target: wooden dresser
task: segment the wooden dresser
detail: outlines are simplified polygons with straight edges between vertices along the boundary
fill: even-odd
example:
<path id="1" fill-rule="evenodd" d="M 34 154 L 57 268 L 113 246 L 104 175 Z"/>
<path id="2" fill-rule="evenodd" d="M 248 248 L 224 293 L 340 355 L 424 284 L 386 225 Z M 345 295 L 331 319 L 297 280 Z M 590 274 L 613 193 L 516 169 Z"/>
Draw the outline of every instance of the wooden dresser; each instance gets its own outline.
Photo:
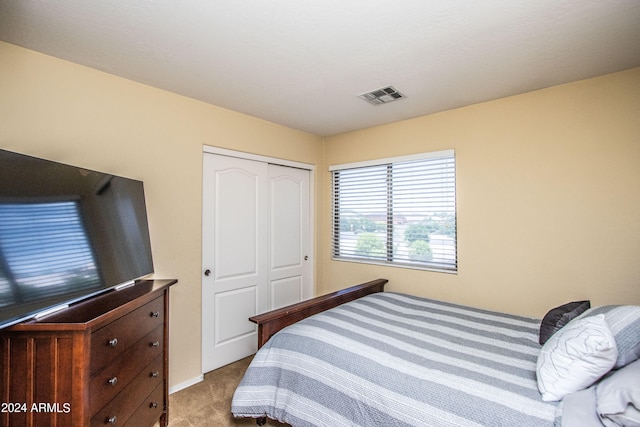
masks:
<path id="1" fill-rule="evenodd" d="M 43 318 L 18 324 L 0 331 L 0 426 L 124 426 L 139 427 L 150 426 L 159 421 L 162 427 L 168 424 L 168 318 L 169 288 L 177 280 L 143 280 L 130 287 L 100 295 Z"/>

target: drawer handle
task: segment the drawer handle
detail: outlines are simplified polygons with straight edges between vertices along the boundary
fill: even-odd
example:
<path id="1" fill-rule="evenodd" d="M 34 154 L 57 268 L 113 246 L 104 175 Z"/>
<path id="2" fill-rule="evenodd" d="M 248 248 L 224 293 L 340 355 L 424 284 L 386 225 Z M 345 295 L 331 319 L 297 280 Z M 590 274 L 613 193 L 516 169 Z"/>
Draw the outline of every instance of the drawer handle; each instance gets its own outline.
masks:
<path id="1" fill-rule="evenodd" d="M 110 417 L 106 418 L 105 423 L 105 424 L 109 424 L 114 425 L 116 423 L 117 419 L 117 417 L 115 416 Z"/>
<path id="2" fill-rule="evenodd" d="M 154 378 L 159 376 L 159 372 L 158 371 L 154 371 L 150 373 L 150 377 L 153 377 Z"/>
<path id="3" fill-rule="evenodd" d="M 117 377 L 114 377 L 110 379 L 106 382 L 112 386 L 115 386 L 116 385 L 118 380 Z"/>
<path id="4" fill-rule="evenodd" d="M 108 341 L 108 345 L 112 347 L 116 347 L 118 343 L 118 339 L 116 338 L 114 338 Z"/>
<path id="5" fill-rule="evenodd" d="M 151 402 L 150 404 L 150 408 L 156 408 L 158 407 L 158 403 L 156 402 Z"/>
<path id="6" fill-rule="evenodd" d="M 154 347 L 159 347 L 160 344 L 159 341 L 155 341 L 149 344 L 151 345 L 149 346 Z"/>
<path id="7" fill-rule="evenodd" d="M 159 313 L 158 311 L 154 311 L 150 313 L 150 317 L 154 317 L 155 318 L 159 317 Z"/>

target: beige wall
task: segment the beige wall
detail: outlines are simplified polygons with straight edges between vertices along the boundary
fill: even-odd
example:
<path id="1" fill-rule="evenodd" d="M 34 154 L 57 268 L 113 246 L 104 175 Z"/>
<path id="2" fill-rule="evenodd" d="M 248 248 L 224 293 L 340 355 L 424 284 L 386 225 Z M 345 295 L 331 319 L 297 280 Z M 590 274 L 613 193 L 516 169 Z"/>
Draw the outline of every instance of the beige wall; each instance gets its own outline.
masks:
<path id="1" fill-rule="evenodd" d="M 171 289 L 170 334 L 170 381 L 172 386 L 196 378 L 201 372 L 201 190 L 202 146 L 209 145 L 318 165 L 322 157 L 322 142 L 320 138 L 113 76 L 0 42 L 0 148 L 144 180 L 156 274 L 160 278 L 178 278 L 180 283 Z"/>
<path id="2" fill-rule="evenodd" d="M 322 234 L 325 282 L 318 292 L 327 292 L 351 283 L 382 277 L 390 279 L 389 289 L 517 313 L 541 316 L 553 305 L 580 298 L 590 298 L 594 304 L 623 303 L 640 304 L 640 68 L 423 117 L 328 138 L 325 142 L 325 163 L 329 165 L 452 148 L 456 150 L 459 271 L 458 275 L 330 261 L 328 232 Z M 329 185 L 325 189 L 324 212 L 330 211 Z M 330 215 L 320 215 L 323 230 L 329 230 Z M 324 183 L 331 179 L 325 171 Z"/>

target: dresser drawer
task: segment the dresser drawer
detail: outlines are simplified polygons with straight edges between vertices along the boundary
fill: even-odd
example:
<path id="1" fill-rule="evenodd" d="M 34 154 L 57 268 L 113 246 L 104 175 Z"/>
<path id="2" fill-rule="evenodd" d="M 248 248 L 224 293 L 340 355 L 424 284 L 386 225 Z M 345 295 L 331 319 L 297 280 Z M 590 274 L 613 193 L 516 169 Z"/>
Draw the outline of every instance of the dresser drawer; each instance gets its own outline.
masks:
<path id="1" fill-rule="evenodd" d="M 159 384 L 154 390 L 127 421 L 124 427 L 144 427 L 153 425 L 160 417 L 164 408 L 163 395 L 164 397 L 164 388 L 162 384 Z"/>
<path id="2" fill-rule="evenodd" d="M 107 366 L 92 376 L 90 382 L 90 415 L 93 416 L 108 402 L 123 389 L 143 370 L 150 376 L 159 376 L 163 374 L 162 368 L 153 371 L 150 365 L 158 355 L 162 354 L 163 350 L 164 327 L 160 325 L 116 358 Z"/>
<path id="3" fill-rule="evenodd" d="M 158 386 L 163 390 L 163 356 L 161 353 L 146 370 L 145 368 L 105 406 L 91 418 L 91 426 L 94 427 L 108 425 L 124 425 L 137 410 L 142 407 L 152 393 Z M 164 405 L 163 396 L 162 395 L 157 403 L 163 410 Z M 153 372 L 159 372 L 158 376 L 150 375 Z"/>
<path id="4" fill-rule="evenodd" d="M 100 329 L 92 333 L 91 338 L 91 352 L 90 371 L 92 375 L 107 365 L 115 358 L 124 352 L 143 337 L 158 326 L 163 324 L 164 320 L 164 298 L 160 297 L 155 299 Z"/>

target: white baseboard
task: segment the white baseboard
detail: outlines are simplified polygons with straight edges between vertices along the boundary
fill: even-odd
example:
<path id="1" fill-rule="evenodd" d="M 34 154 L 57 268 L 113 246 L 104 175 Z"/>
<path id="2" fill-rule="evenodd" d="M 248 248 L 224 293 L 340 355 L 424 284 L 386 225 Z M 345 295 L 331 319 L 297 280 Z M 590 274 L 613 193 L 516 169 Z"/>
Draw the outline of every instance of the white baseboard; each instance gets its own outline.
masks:
<path id="1" fill-rule="evenodd" d="M 184 382 L 175 385 L 169 388 L 169 394 L 171 394 L 179 391 L 186 388 L 203 381 L 205 375 L 201 374 L 200 375 Z"/>

